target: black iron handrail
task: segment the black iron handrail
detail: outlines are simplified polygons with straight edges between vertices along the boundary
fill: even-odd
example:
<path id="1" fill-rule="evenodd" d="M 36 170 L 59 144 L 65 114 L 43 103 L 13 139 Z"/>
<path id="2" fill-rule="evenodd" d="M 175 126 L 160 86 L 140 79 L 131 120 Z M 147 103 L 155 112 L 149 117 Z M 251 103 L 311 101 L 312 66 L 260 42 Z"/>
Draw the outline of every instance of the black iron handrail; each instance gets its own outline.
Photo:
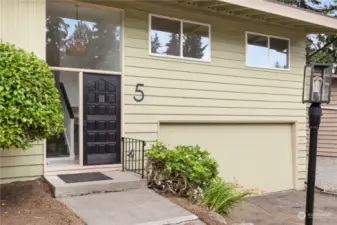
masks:
<path id="1" fill-rule="evenodd" d="M 144 151 L 146 143 L 146 142 L 141 140 L 130 138 L 122 137 L 122 157 L 123 155 L 122 163 L 122 167 L 123 171 L 129 171 L 134 172 L 140 175 L 141 175 L 142 179 L 144 178 L 145 160 Z"/>
<path id="2" fill-rule="evenodd" d="M 73 118 L 71 119 L 75 118 L 74 115 L 69 99 L 64 85 L 61 81 L 60 84 L 60 91 L 62 95 L 62 97 L 66 105 L 68 113 L 69 113 L 70 118 Z"/>

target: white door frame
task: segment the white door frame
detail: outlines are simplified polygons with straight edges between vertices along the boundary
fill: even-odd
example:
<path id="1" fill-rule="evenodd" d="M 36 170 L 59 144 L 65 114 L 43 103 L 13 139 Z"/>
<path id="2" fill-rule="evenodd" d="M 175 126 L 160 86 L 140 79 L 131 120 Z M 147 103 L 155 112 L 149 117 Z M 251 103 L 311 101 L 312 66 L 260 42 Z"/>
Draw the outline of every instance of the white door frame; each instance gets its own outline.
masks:
<path id="1" fill-rule="evenodd" d="M 90 73 L 94 74 L 105 75 L 122 76 L 123 74 L 122 72 L 110 71 L 97 70 L 87 69 L 74 68 L 58 67 L 50 67 L 52 71 L 74 72 L 71 76 L 78 76 L 78 83 L 79 91 L 78 95 L 79 99 L 79 113 L 78 117 L 79 121 L 79 165 L 73 166 L 72 165 L 72 169 L 91 168 L 106 167 L 109 165 L 105 165 L 85 166 L 83 164 L 83 133 L 81 128 L 83 124 L 83 73 Z M 50 171 L 63 170 L 67 168 L 47 168 L 46 162 L 49 160 L 54 161 L 65 159 L 71 160 L 71 157 L 53 158 L 47 158 L 47 142 L 45 139 L 44 161 L 44 165 L 45 171 Z M 123 99 L 121 94 L 121 135 L 123 135 L 123 130 L 122 128 L 124 123 L 123 119 Z M 111 164 L 112 167 L 116 167 L 116 164 Z M 122 81 L 121 84 L 122 87 Z"/>

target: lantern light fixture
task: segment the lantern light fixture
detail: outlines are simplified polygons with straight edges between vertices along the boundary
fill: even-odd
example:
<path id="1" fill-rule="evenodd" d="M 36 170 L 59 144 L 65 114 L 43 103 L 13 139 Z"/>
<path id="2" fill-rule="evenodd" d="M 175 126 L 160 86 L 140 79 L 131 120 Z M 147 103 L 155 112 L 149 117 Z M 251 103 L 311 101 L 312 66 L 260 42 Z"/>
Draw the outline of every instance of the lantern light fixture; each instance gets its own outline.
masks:
<path id="1" fill-rule="evenodd" d="M 303 85 L 302 102 L 305 103 L 323 103 L 330 104 L 331 87 L 332 81 L 332 76 L 333 64 L 319 64 L 315 63 L 317 64 L 306 65 L 304 71 Z"/>

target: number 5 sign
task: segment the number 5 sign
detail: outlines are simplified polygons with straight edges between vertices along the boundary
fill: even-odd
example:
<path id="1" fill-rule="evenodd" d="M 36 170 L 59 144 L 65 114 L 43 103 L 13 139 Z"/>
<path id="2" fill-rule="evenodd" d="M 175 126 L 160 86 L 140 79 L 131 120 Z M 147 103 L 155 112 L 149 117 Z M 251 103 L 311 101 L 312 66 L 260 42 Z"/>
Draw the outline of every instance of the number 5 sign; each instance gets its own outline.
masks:
<path id="1" fill-rule="evenodd" d="M 139 88 L 144 86 L 144 84 L 137 83 L 135 90 L 135 92 L 140 94 L 142 96 L 138 97 L 135 96 L 133 97 L 136 102 L 142 102 L 145 96 L 144 92 Z"/>

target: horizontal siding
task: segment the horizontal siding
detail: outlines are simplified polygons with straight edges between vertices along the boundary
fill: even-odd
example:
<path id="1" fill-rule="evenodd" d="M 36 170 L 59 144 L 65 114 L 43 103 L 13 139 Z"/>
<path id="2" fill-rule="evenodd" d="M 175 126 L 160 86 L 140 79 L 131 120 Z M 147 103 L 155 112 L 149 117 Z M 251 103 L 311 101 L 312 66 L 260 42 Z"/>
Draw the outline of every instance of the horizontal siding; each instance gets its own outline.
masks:
<path id="1" fill-rule="evenodd" d="M 319 134 L 318 139 L 318 155 L 322 156 L 326 156 L 337 157 L 337 110 L 333 110 L 323 109 L 323 117 L 322 115 L 321 123 L 318 134 Z M 331 95 L 331 101 L 329 105 L 326 106 L 330 107 L 334 107 L 337 108 L 337 80 L 335 79 L 334 79 L 332 84 Z M 309 129 L 308 127 L 307 134 L 308 140 L 307 149 L 309 149 L 309 142 L 310 134 Z"/>
<path id="2" fill-rule="evenodd" d="M 294 97 L 294 96 L 279 95 L 275 94 L 274 95 L 270 94 L 248 93 L 236 92 L 232 93 L 224 90 L 218 91 L 214 90 L 202 89 L 196 89 L 191 87 L 187 89 L 181 88 L 175 87 L 177 88 L 167 87 L 155 87 L 144 84 L 144 88 L 143 88 L 145 95 L 154 96 L 163 96 L 175 98 L 179 98 L 183 97 L 192 98 L 205 99 L 242 100 L 242 101 L 247 100 L 258 102 L 262 101 L 269 102 L 280 102 L 280 106 L 284 102 L 294 102 L 299 101 L 300 97 L 298 96 Z M 137 82 L 138 84 L 138 79 L 135 79 L 136 83 L 133 85 L 125 85 L 125 95 L 135 95 L 135 86 Z M 305 111 L 302 106 L 303 115 Z M 299 104 L 298 107 L 302 107 Z"/>
<path id="3" fill-rule="evenodd" d="M 306 113 L 305 106 L 301 103 L 303 67 L 305 63 L 305 34 L 297 31 L 284 32 L 284 28 L 255 23 L 231 18 L 225 19 L 207 16 L 197 12 L 189 13 L 176 8 L 158 6 L 165 3 L 133 3 L 131 5 L 114 2 L 108 4 L 125 9 L 124 76 L 124 126 L 125 135 L 147 141 L 147 147 L 158 138 L 158 123 L 170 121 L 181 122 L 208 122 L 223 123 L 237 121 L 242 123 L 246 122 L 292 122 L 296 123 L 297 142 L 296 163 L 298 187 L 302 185 L 306 172 Z M 211 62 L 196 61 L 152 56 L 148 55 L 148 13 L 158 14 L 211 24 Z M 291 38 L 291 69 L 287 71 L 254 68 L 245 66 L 245 31 L 259 32 Z M 143 90 L 145 94 L 144 100 L 138 103 L 134 101 L 136 83 L 144 84 Z"/>
<path id="4" fill-rule="evenodd" d="M 248 109 L 250 108 L 273 109 L 280 109 L 303 110 L 297 103 L 293 102 L 282 102 L 282 106 L 280 106 L 280 102 L 269 101 L 261 101 L 257 102 L 253 100 L 249 100 L 245 99 L 241 100 L 239 99 L 235 99 L 231 100 L 227 98 L 221 99 L 216 99 L 212 98 L 208 99 L 191 97 L 176 97 L 172 102 L 172 96 L 161 96 L 147 95 L 143 102 L 136 104 L 139 105 L 146 105 L 150 103 L 149 105 L 162 105 L 164 104 L 168 106 L 176 106 L 199 107 L 222 108 L 244 108 Z M 125 105 L 135 105 L 133 97 L 132 99 L 133 94 L 127 94 L 125 101 Z"/>
<path id="5" fill-rule="evenodd" d="M 246 116 L 250 115 L 265 116 L 285 116 L 287 115 L 296 117 L 297 116 L 303 116 L 303 110 L 278 109 L 260 109 L 256 108 L 248 109 L 243 107 L 237 108 L 225 108 L 225 109 L 218 107 L 215 105 L 212 107 L 198 106 L 200 107 L 189 107 L 181 105 L 176 106 L 165 105 L 164 101 L 161 105 L 148 105 L 142 104 L 126 105 L 124 108 L 127 114 L 128 112 L 136 114 L 149 114 L 170 115 L 174 114 L 183 115 L 193 115 L 191 114 L 198 115 L 239 115 Z"/>
<path id="6" fill-rule="evenodd" d="M 45 56 L 45 0 L 27 0 L 29 1 L 21 0 L 0 0 L 1 9 L 0 20 L 0 37 L 3 41 L 7 41 L 20 47 L 28 51 L 34 52 L 37 56 L 44 60 Z"/>
<path id="7" fill-rule="evenodd" d="M 43 60 L 45 57 L 45 0 L 31 0 L 27 1 L 19 0 L 0 0 L 0 40 L 7 41 L 35 54 Z M 44 149 L 43 142 L 35 143 L 32 148 L 24 151 L 19 149 L 4 151 L 0 151 L 0 183 L 3 183 L 22 180 L 33 179 L 43 175 L 43 159 Z"/>
<path id="8" fill-rule="evenodd" d="M 29 165 L 41 165 L 41 162 L 43 162 L 43 155 L 41 154 L 37 155 L 33 155 L 23 156 L 16 155 L 18 156 L 6 157 L 2 157 L 0 158 L 0 162 L 1 168 L 8 167 L 26 166 Z"/>
<path id="9" fill-rule="evenodd" d="M 43 173 L 43 165 L 31 165 L 29 166 L 22 166 L 6 167 L 2 167 L 1 170 L 1 178 L 4 179 L 10 179 L 24 177 L 22 178 L 31 177 L 41 176 Z"/>
<path id="10" fill-rule="evenodd" d="M 34 144 L 31 148 L 24 151 L 18 149 L 2 151 L 0 153 L 0 183 L 3 183 L 20 180 L 32 179 L 43 175 L 44 147 L 43 143 L 38 144 Z"/>

